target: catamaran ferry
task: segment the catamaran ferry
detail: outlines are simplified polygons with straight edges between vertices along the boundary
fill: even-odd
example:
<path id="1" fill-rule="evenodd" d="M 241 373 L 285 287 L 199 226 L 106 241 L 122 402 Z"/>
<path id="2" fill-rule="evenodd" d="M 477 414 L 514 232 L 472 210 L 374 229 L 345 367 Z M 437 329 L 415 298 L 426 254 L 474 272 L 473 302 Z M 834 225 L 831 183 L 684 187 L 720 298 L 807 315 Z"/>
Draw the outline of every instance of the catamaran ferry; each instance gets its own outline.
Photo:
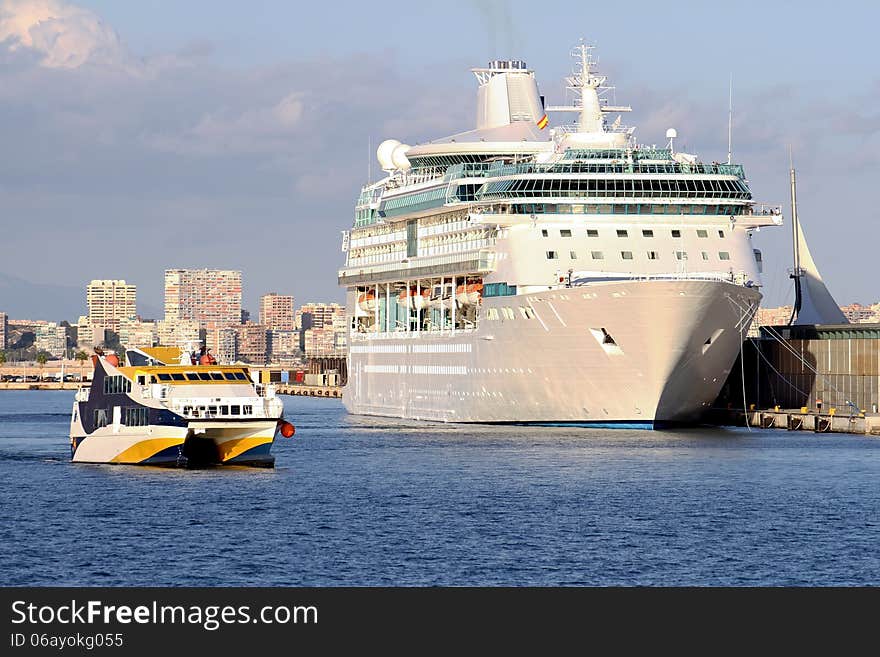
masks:
<path id="1" fill-rule="evenodd" d="M 676 130 L 669 129 L 664 147 L 638 145 L 620 115 L 631 108 L 608 104 L 606 78 L 597 72 L 589 45 L 573 49 L 575 68 L 566 81 L 576 100 L 569 106 L 545 106 L 532 70 L 519 60 L 497 60 L 473 70 L 478 82 L 476 129 L 414 146 L 387 139 L 376 152 L 385 177 L 362 188 L 352 229 L 342 234 L 346 259 L 338 280 L 347 290 L 350 348 L 344 404 L 351 413 L 454 422 L 581 423 L 654 427 L 667 423 L 694 421 L 714 401 L 737 356 L 760 299 L 761 254 L 751 243 L 755 229 L 782 224 L 781 209 L 755 204 L 741 164 L 702 162 L 693 154 L 675 151 Z M 548 114 L 574 112 L 575 123 L 552 126 Z"/>
<path id="2" fill-rule="evenodd" d="M 187 351 L 175 348 L 127 349 L 127 365 L 122 367 L 114 354 L 93 356 L 94 374 L 90 385 L 77 390 L 72 411 L 70 435 L 72 462 L 178 466 L 225 465 L 274 466 L 274 457 L 270 453 L 276 435 L 293 436 L 294 426 L 283 419 L 283 403 L 275 395 L 274 386 L 253 382 L 246 367 L 202 364 Z"/>

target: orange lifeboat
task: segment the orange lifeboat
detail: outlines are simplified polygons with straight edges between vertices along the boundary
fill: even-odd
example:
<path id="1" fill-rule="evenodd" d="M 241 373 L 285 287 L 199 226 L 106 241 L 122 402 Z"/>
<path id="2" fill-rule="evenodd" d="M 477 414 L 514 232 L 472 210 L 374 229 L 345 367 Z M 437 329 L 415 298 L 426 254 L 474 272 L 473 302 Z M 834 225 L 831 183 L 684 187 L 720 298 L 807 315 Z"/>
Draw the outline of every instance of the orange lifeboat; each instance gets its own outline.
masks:
<path id="1" fill-rule="evenodd" d="M 411 309 L 420 310 L 428 306 L 430 298 L 430 290 L 423 288 L 420 291 L 416 286 L 411 288 L 402 290 L 398 296 L 398 304 Z"/>
<path id="2" fill-rule="evenodd" d="M 483 283 L 472 283 L 470 284 L 457 286 L 456 291 L 456 299 L 460 306 L 474 305 L 479 304 L 483 288 Z"/>
<path id="3" fill-rule="evenodd" d="M 376 299 L 375 292 L 371 291 L 366 291 L 368 292 L 361 293 L 358 298 L 358 305 L 360 309 L 366 312 L 371 313 L 375 312 L 376 306 Z"/>

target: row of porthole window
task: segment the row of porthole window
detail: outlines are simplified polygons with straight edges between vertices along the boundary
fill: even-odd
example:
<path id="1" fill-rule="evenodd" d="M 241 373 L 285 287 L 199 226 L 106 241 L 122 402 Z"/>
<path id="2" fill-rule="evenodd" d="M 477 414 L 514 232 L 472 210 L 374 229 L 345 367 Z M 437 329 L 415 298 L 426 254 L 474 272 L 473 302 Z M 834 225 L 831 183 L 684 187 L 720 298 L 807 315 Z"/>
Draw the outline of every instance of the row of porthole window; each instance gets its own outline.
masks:
<path id="1" fill-rule="evenodd" d="M 647 260 L 660 260 L 660 254 L 656 251 L 646 251 Z M 633 260 L 634 256 L 632 251 L 620 251 L 620 256 L 622 260 Z M 600 251 L 590 251 L 591 259 L 596 260 L 600 260 L 604 259 L 604 252 Z M 687 260 L 688 256 L 687 251 L 674 251 L 676 260 Z M 559 252 L 554 250 L 545 252 L 548 260 L 559 259 Z M 730 260 L 730 253 L 726 251 L 718 251 L 718 259 L 723 261 Z M 707 262 L 710 258 L 709 253 L 705 251 L 701 251 L 701 259 Z M 574 260 L 578 259 L 577 251 L 569 251 L 570 259 Z"/>
<path id="2" fill-rule="evenodd" d="M 652 229 L 641 229 L 642 237 L 653 238 L 655 231 Z M 629 236 L 629 231 L 626 229 L 616 229 L 616 233 L 617 237 L 625 238 Z M 696 232 L 698 238 L 708 238 L 708 229 L 697 229 Z M 560 229 L 560 237 L 572 237 L 573 234 L 571 229 Z M 587 237 L 599 237 L 599 233 L 598 229 L 587 229 Z M 671 229 L 671 235 L 674 239 L 682 237 L 682 231 L 679 229 Z M 549 229 L 542 229 L 541 233 L 543 237 L 549 237 Z M 723 230 L 717 230 L 718 238 L 724 238 L 725 234 Z"/>

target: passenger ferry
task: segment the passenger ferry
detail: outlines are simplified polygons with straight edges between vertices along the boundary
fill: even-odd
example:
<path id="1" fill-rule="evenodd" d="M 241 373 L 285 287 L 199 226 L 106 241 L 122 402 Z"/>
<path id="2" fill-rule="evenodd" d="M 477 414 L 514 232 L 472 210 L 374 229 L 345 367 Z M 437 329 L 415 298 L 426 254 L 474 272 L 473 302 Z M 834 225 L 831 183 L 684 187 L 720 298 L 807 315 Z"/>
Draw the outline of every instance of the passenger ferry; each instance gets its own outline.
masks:
<path id="1" fill-rule="evenodd" d="M 270 452 L 276 436 L 292 437 L 295 431 L 292 424 L 283 419 L 283 402 L 276 397 L 274 387 L 252 381 L 248 368 L 240 366 L 203 365 L 186 350 L 159 347 L 151 349 L 130 349 L 126 351 L 126 365 L 121 367 L 116 354 L 93 356 L 94 374 L 90 385 L 81 387 L 76 394 L 72 411 L 70 435 L 72 462 L 166 466 L 239 465 L 273 467 L 275 458 Z"/>
<path id="2" fill-rule="evenodd" d="M 389 138 L 376 151 L 384 176 L 363 186 L 354 210 L 354 225 L 342 235 L 345 260 L 337 279 L 346 289 L 350 338 L 347 387 L 342 401 L 351 413 L 452 422 L 567 423 L 655 428 L 665 424 L 697 421 L 716 398 L 735 361 L 761 298 L 761 254 L 751 241 L 756 230 L 782 224 L 781 208 L 756 205 L 741 164 L 707 162 L 675 148 L 676 129 L 668 129 L 664 146 L 639 144 L 620 116 L 631 108 L 612 104 L 605 76 L 599 73 L 590 46 L 582 44 L 572 51 L 574 66 L 566 84 L 575 101 L 572 105 L 546 106 L 533 73 L 521 60 L 496 60 L 473 70 L 478 82 L 476 128 L 413 146 Z M 548 116 L 575 115 L 574 123 L 555 123 Z"/>

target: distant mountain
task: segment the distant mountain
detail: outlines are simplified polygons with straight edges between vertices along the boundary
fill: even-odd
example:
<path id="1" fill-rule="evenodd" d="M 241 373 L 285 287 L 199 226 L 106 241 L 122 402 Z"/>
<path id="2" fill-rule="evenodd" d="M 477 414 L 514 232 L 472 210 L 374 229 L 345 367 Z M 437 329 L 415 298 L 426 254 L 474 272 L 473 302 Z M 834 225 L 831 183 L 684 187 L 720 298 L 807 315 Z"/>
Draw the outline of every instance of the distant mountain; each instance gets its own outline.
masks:
<path id="1" fill-rule="evenodd" d="M 0 273 L 0 312 L 6 312 L 10 319 L 41 319 L 51 321 L 59 321 L 66 320 L 74 324 L 80 315 L 87 315 L 85 287 L 77 287 L 58 285 L 37 284 L 8 274 Z"/>

